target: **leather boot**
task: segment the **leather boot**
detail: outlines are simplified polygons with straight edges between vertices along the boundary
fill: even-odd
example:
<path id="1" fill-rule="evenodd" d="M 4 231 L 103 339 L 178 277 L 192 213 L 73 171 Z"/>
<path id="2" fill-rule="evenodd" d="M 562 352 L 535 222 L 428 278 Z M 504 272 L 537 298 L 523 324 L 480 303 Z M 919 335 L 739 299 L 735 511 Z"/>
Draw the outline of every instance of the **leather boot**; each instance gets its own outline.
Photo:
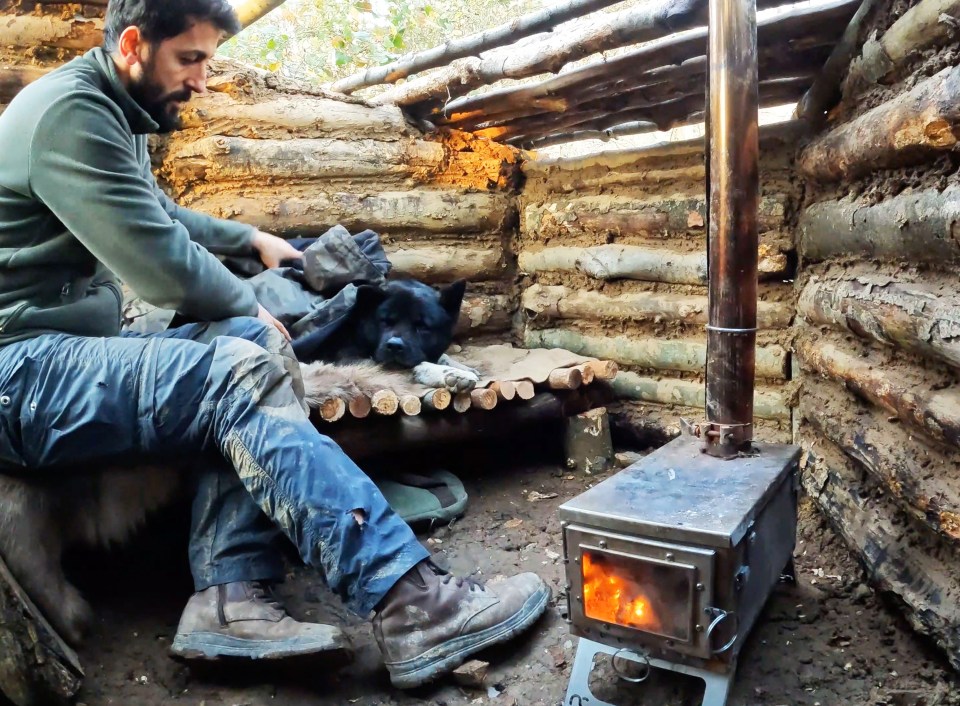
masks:
<path id="1" fill-rule="evenodd" d="M 313 623 L 302 623 L 291 618 L 263 584 L 258 582 L 234 582 L 211 587 L 192 596 L 183 612 L 171 650 L 172 656 L 189 661 L 209 661 L 223 658 L 278 659 L 322 653 L 350 652 L 350 644 L 345 635 L 336 627 Z"/>
<path id="2" fill-rule="evenodd" d="M 373 630 L 393 684 L 400 688 L 416 687 L 456 668 L 470 655 L 489 646 L 509 640 L 532 625 L 544 611 L 550 598 L 550 588 L 534 573 L 520 574 L 485 587 L 472 580 L 454 577 L 425 560 L 406 573 L 382 600 L 373 619 Z"/>

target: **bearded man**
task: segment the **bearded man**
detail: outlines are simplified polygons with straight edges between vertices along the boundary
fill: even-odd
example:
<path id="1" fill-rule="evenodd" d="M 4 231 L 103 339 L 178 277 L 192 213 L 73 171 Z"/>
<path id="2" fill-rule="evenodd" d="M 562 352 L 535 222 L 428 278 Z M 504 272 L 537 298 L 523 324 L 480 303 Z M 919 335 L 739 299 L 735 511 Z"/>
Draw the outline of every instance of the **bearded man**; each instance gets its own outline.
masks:
<path id="1" fill-rule="evenodd" d="M 293 620 L 268 594 L 266 585 L 283 577 L 274 541 L 280 528 L 307 564 L 322 570 L 328 586 L 358 615 L 369 616 L 394 685 L 413 687 L 454 668 L 475 650 L 510 639 L 535 621 L 549 601 L 549 589 L 535 574 L 520 574 L 488 588 L 441 572 L 367 476 L 307 419 L 297 365 L 281 325 L 259 305 L 252 288 L 229 272 L 214 255 L 257 252 L 267 267 L 299 254 L 284 241 L 247 225 L 217 219 L 178 207 L 160 191 L 150 169 L 146 135 L 175 129 L 182 105 L 205 89 L 207 65 L 224 35 L 238 32 L 237 18 L 227 0 L 109 0 L 103 44 L 23 89 L 0 117 L 0 466 L 13 473 L 68 473 L 79 465 L 163 453 L 204 459 L 194 503 L 189 555 L 196 593 L 189 599 L 172 645 L 174 654 L 186 659 L 297 656 L 322 650 L 329 642 L 329 629 Z M 150 304 L 178 311 L 200 322 L 153 336 L 121 335 L 120 279 Z"/>

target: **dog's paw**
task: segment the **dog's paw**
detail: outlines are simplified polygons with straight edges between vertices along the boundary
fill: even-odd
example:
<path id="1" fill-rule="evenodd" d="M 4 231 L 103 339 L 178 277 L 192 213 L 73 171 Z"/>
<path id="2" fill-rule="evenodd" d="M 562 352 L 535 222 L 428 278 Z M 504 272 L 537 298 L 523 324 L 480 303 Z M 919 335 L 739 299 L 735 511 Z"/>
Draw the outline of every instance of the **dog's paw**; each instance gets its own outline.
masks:
<path id="1" fill-rule="evenodd" d="M 481 376 L 481 372 L 478 370 L 453 359 L 446 354 L 442 354 L 438 360 L 439 365 L 450 367 L 470 373 L 477 377 L 478 381 Z"/>
<path id="2" fill-rule="evenodd" d="M 414 368 L 414 376 L 417 382 L 430 388 L 443 388 L 455 393 L 466 392 L 474 389 L 479 382 L 479 375 L 473 372 L 450 366 L 428 363 L 422 363 Z"/>

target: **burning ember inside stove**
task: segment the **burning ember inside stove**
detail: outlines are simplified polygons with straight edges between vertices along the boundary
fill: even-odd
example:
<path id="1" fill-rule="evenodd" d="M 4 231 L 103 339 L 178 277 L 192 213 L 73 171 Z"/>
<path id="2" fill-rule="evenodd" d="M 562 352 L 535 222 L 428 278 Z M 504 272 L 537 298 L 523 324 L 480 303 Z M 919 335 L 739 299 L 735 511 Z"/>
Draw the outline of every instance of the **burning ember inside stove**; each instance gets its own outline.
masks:
<path id="1" fill-rule="evenodd" d="M 588 618 L 638 629 L 655 634 L 675 637 L 682 640 L 689 639 L 689 625 L 685 626 L 682 620 L 677 620 L 678 606 L 671 606 L 669 596 L 690 594 L 689 577 L 680 575 L 670 569 L 634 559 L 585 551 L 582 555 L 583 595 L 584 613 Z"/>

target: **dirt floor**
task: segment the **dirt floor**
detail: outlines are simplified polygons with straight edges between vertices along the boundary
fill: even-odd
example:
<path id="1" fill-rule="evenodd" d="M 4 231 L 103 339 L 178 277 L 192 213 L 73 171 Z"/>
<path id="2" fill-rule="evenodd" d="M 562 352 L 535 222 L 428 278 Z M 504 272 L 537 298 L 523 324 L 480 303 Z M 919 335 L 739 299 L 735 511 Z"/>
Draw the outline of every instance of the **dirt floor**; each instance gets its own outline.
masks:
<path id="1" fill-rule="evenodd" d="M 165 654 L 191 585 L 183 561 L 182 531 L 152 532 L 133 549 L 108 557 L 81 557 L 87 579 L 82 583 L 100 616 L 94 634 L 80 654 L 88 673 L 80 703 L 154 706 L 161 704 L 253 706 L 308 704 L 378 705 L 435 704 L 439 706 L 562 704 L 577 643 L 563 620 L 563 574 L 557 506 L 602 478 L 572 475 L 543 455 L 517 451 L 511 464 L 504 460 L 505 444 L 464 454 L 469 463 L 450 458 L 447 467 L 464 477 L 471 499 L 467 514 L 453 525 L 437 528 L 422 537 L 441 563 L 456 572 L 481 578 L 523 570 L 538 571 L 553 587 L 555 597 L 546 615 L 525 638 L 508 647 L 480 654 L 491 665 L 483 688 L 463 688 L 449 680 L 407 695 L 391 688 L 367 623 L 343 611 L 314 573 L 296 567 L 280 591 L 294 616 L 343 624 L 356 646 L 355 661 L 341 669 L 329 664 L 295 668 L 282 672 L 245 668 L 194 674 Z M 901 706 L 960 704 L 960 683 L 933 647 L 913 634 L 896 612 L 862 582 L 862 574 L 837 537 L 805 502 L 797 553 L 798 586 L 779 586 L 743 651 L 729 706 L 859 704 Z M 623 706 L 685 706 L 701 702 L 702 682 L 657 673 L 642 687 L 611 679 L 609 666 L 598 661 L 593 688 L 597 696 Z M 530 501 L 532 490 L 548 498 Z M 172 516 L 161 520 L 172 526 L 179 522 Z"/>

